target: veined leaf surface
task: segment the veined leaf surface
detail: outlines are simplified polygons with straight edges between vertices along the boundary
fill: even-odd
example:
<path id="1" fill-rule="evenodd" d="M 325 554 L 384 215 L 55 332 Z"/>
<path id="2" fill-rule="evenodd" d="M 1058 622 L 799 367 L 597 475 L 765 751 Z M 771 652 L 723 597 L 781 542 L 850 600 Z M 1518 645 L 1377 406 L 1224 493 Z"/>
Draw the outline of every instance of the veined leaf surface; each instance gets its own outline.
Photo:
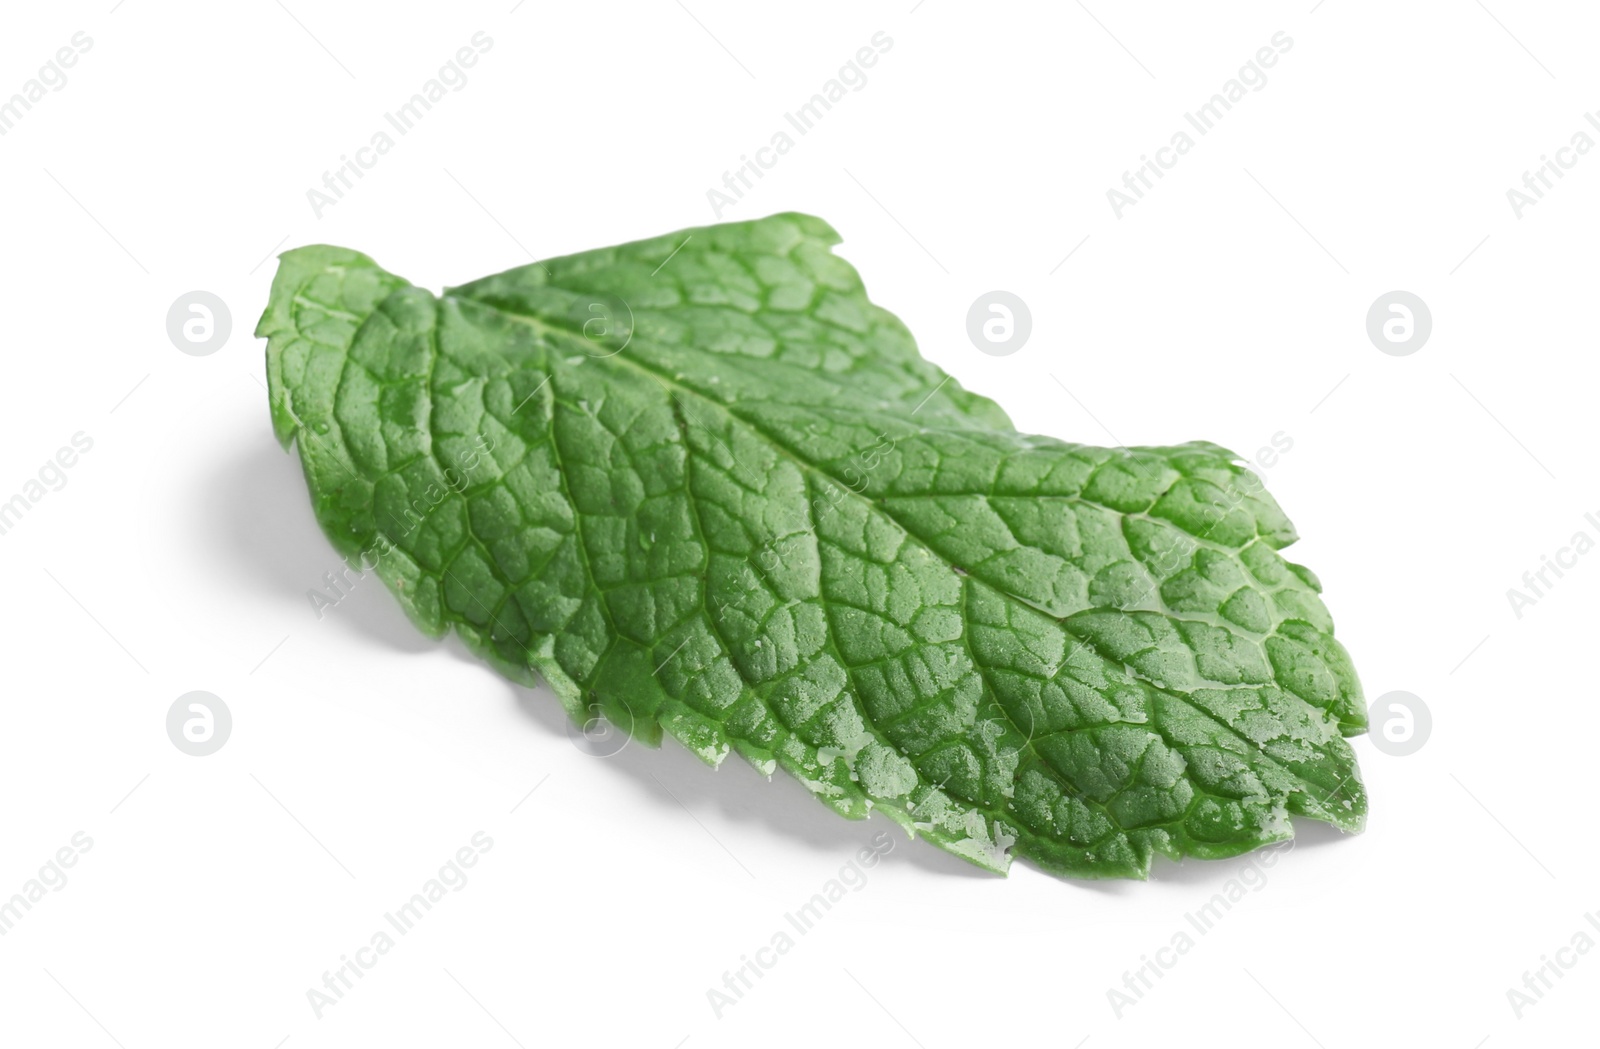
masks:
<path id="1" fill-rule="evenodd" d="M 369 559 L 418 627 L 436 637 L 452 629 L 499 671 L 528 684 L 541 676 L 576 720 L 601 714 L 652 745 L 666 732 L 711 764 L 735 750 L 769 775 L 781 766 L 841 815 L 859 819 L 875 809 L 947 850 L 1000 873 L 1017 854 L 1054 873 L 1079 877 L 1146 876 L 1154 854 L 1224 857 L 1291 836 L 1291 815 L 1360 830 L 1367 803 L 1347 736 L 1366 728 L 1361 690 L 1310 572 L 1278 554 L 1296 536 L 1287 518 L 1235 455 L 1209 443 L 1107 450 L 1017 432 L 1002 410 L 921 358 L 906 327 L 868 300 L 856 271 L 830 250 L 839 237 L 820 219 L 794 214 L 708 227 L 522 267 L 433 295 L 346 249 L 310 246 L 284 254 L 257 334 L 266 337 L 272 419 L 280 441 L 297 444 L 318 519 L 342 555 Z"/>

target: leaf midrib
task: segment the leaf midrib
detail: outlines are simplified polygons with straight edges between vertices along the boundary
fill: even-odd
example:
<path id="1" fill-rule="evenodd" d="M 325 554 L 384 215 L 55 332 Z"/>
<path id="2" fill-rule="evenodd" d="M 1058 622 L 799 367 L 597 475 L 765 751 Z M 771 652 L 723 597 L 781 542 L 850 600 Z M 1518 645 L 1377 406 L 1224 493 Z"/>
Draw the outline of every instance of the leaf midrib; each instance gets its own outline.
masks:
<path id="1" fill-rule="evenodd" d="M 779 437 L 710 394 L 684 383 L 678 378 L 621 353 L 616 353 L 597 360 L 614 361 L 624 364 L 668 389 L 696 397 L 722 410 L 765 437 L 774 449 L 801 469 L 822 478 L 861 499 L 943 563 L 949 563 L 875 500 L 862 496 L 850 486 L 821 467 L 802 458 Z M 1312 783 L 1267 754 L 1261 746 L 1228 723 L 1217 718 L 1185 693 L 1163 687 L 1158 690 L 1182 702 L 1200 716 L 1254 749 L 1259 760 L 1269 763 L 1308 789 L 1304 792 L 1324 806 L 1328 803 L 1320 795 L 1321 784 Z M 471 304 L 566 341 L 589 343 L 583 335 L 537 317 L 473 298 L 446 294 L 440 300 Z M 1069 638 L 1087 647 L 1109 665 L 1118 667 L 1123 662 L 1104 651 L 1092 638 L 1081 636 L 1068 628 L 1066 621 L 1028 601 L 995 587 L 997 593 L 1045 616 L 1060 626 Z M 1284 692 L 1309 709 L 1315 717 L 1326 720 L 1332 715 L 1285 688 Z M 987 688 L 993 690 L 983 665 L 967 647 L 968 655 Z M 1169 745 L 1178 745 L 1151 723 L 1148 729 Z M 1142 686 L 1153 688 L 1158 687 L 1141 676 L 1135 675 Z M 1021 733 L 1013 718 L 1000 707 L 1013 728 Z M 1059 773 L 1047 762 L 1042 763 L 1059 777 Z M 971 580 L 962 580 L 964 590 Z M 1122 834 L 1130 831 L 1118 825 Z M 1342 740 L 1336 732 L 1334 740 Z"/>

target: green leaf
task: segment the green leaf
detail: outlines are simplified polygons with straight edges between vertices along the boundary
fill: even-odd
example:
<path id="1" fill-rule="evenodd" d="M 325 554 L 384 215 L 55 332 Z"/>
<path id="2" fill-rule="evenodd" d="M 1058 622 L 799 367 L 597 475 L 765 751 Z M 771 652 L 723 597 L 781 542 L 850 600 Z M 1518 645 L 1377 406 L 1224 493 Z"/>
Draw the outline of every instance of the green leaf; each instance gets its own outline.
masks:
<path id="1" fill-rule="evenodd" d="M 297 443 L 319 521 L 342 555 L 368 558 L 418 627 L 435 637 L 452 628 L 494 667 L 521 682 L 543 677 L 576 720 L 601 714 L 652 745 L 666 732 L 713 765 L 734 749 L 768 775 L 781 765 L 842 816 L 861 819 L 874 809 L 977 865 L 1002 873 L 1016 854 L 1053 873 L 1081 877 L 1146 876 L 1153 855 L 1224 857 L 1291 836 L 1291 815 L 1360 830 L 1367 803 L 1347 736 L 1366 728 L 1361 690 L 1310 572 L 1280 557 L 1294 529 L 1236 455 L 1209 443 L 1108 450 L 1015 432 L 1004 412 L 922 359 L 904 325 L 867 299 L 856 271 L 830 251 L 839 238 L 822 220 L 791 214 L 700 229 L 526 266 L 433 296 L 349 250 L 311 246 L 284 254 L 258 334 L 266 337 L 272 418 L 280 440 Z"/>

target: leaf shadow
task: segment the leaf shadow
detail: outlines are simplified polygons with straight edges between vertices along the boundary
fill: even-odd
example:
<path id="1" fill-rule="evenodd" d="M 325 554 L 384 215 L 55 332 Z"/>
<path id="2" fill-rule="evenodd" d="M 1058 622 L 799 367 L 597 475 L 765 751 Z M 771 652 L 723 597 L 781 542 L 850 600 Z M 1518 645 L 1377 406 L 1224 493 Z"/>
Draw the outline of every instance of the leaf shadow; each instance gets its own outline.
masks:
<path id="1" fill-rule="evenodd" d="M 341 570 L 342 561 L 315 520 L 298 458 L 269 440 L 253 447 L 209 478 L 197 503 L 196 539 L 221 581 L 317 623 L 307 593 L 312 589 L 333 593 L 323 576 Z M 879 814 L 858 822 L 838 817 L 788 774 L 779 771 L 769 781 L 736 755 L 714 771 L 675 741 L 655 750 L 631 740 L 619 753 L 598 760 L 636 786 L 643 802 L 681 816 L 685 807 L 697 819 L 714 810 L 724 820 L 761 824 L 778 836 L 799 839 L 819 853 L 842 862 L 886 829 L 895 837 L 895 847 L 880 860 L 883 865 L 908 864 L 941 875 L 992 880 L 994 876 L 923 841 L 908 842 L 904 831 Z M 396 652 L 413 655 L 444 649 L 474 671 L 494 674 L 454 633 L 437 642 L 418 631 L 375 575 L 359 578 L 324 618 Z M 548 735 L 570 741 L 567 716 L 556 697 L 545 687 L 530 689 L 496 675 L 526 719 Z"/>
<path id="2" fill-rule="evenodd" d="M 433 650 L 438 644 L 417 630 L 374 574 L 345 576 L 342 595 L 325 578 L 329 573 L 340 574 L 347 567 L 315 520 L 297 453 L 287 453 L 270 439 L 250 447 L 244 454 L 209 478 L 196 507 L 195 543 L 216 562 L 211 569 L 222 583 L 293 611 L 294 616 L 308 626 L 323 626 L 327 621 L 410 655 Z M 318 616 L 308 594 L 314 590 L 338 601 Z"/>
<path id="3" fill-rule="evenodd" d="M 876 812 L 864 820 L 849 820 L 837 815 L 790 775 L 779 770 L 769 780 L 743 759 L 732 753 L 714 770 L 669 736 L 658 749 L 630 740 L 613 754 L 591 756 L 629 780 L 646 800 L 672 815 L 687 812 L 702 825 L 701 813 L 715 812 L 720 821 L 761 825 L 777 837 L 798 839 L 817 852 L 844 861 L 887 830 L 895 845 L 879 862 L 886 865 L 907 864 L 938 875 L 996 881 L 995 876 L 922 840 L 910 841 L 899 826 Z M 575 741 L 565 712 L 548 688 L 529 689 L 507 682 L 519 710 L 530 720 L 583 750 L 581 733 Z M 468 660 L 472 658 L 455 638 L 451 640 Z M 736 861 L 750 869 L 747 857 L 737 856 Z"/>
<path id="4" fill-rule="evenodd" d="M 695 820 L 712 811 L 723 821 L 760 824 L 777 837 L 796 838 L 822 855 L 843 861 L 887 829 L 896 845 L 880 862 L 914 867 L 936 875 L 1000 882 L 995 876 L 927 842 L 909 840 L 897 824 L 877 814 L 864 821 L 848 821 L 831 811 L 792 777 L 780 770 L 769 780 L 742 759 L 732 755 L 715 771 L 673 740 L 657 750 L 631 740 L 614 755 L 593 757 L 636 787 L 642 802 L 672 816 L 687 811 Z M 317 623 L 307 595 L 311 588 L 332 593 L 323 576 L 341 570 L 342 561 L 314 518 L 297 455 L 285 452 L 270 439 L 257 445 L 208 480 L 196 509 L 195 543 L 212 558 L 219 581 L 295 611 L 309 624 Z M 393 651 L 413 655 L 444 649 L 474 671 L 494 673 L 454 634 L 438 642 L 418 631 L 375 575 L 359 578 L 323 617 Z M 583 749 L 568 730 L 568 719 L 557 698 L 545 687 L 529 689 L 496 674 L 521 714 L 541 731 Z M 1234 875 L 1241 861 L 1173 860 L 1157 856 L 1150 880 L 1185 886 L 1220 885 Z M 1348 836 L 1325 823 L 1295 820 L 1295 849 L 1316 848 Z M 1137 881 L 1061 879 L 1063 885 L 1113 897 L 1140 891 Z M 1027 859 L 1016 862 L 1037 870 Z"/>

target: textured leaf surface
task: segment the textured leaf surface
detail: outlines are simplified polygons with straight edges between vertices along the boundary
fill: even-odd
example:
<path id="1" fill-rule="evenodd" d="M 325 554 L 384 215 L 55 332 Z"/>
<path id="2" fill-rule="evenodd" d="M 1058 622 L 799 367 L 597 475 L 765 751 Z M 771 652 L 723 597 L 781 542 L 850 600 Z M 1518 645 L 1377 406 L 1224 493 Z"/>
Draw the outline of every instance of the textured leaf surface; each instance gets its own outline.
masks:
<path id="1" fill-rule="evenodd" d="M 312 246 L 284 254 L 258 334 L 266 337 L 271 409 L 279 439 L 297 443 L 319 521 L 343 555 L 368 558 L 418 626 L 435 637 L 450 629 L 508 676 L 546 679 L 574 719 L 602 714 L 652 745 L 666 732 L 712 764 L 735 750 L 767 774 L 781 766 L 847 818 L 877 810 L 950 851 L 998 872 L 1017 854 L 1052 872 L 1079 877 L 1145 876 L 1155 853 L 1221 858 L 1291 836 L 1290 815 L 1359 830 L 1367 803 L 1347 736 L 1366 728 L 1361 690 L 1310 573 L 1277 552 L 1296 538 L 1288 519 L 1231 452 L 1210 444 L 1106 450 L 1016 432 L 1002 410 L 923 361 L 903 324 L 868 301 L 856 271 L 830 251 L 838 236 L 821 220 L 793 214 L 696 230 L 523 267 L 433 296 L 350 250 Z"/>

